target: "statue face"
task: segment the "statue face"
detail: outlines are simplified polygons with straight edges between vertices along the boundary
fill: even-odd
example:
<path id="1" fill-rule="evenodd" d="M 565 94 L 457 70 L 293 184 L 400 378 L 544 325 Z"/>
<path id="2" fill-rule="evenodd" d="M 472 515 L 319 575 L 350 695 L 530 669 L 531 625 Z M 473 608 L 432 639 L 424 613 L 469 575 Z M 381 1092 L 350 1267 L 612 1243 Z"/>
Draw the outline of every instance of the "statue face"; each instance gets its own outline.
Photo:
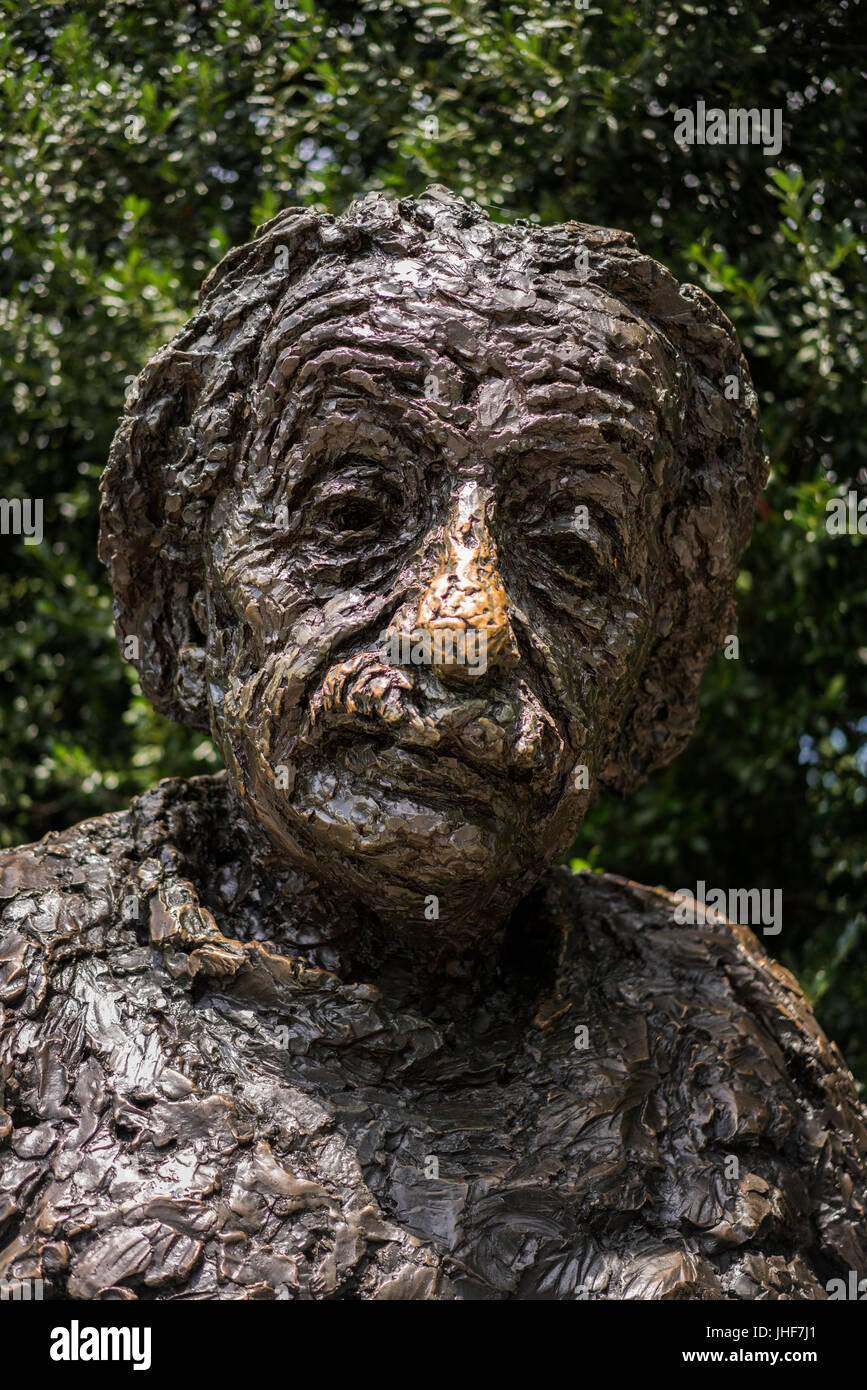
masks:
<path id="1" fill-rule="evenodd" d="M 363 308 L 348 311 L 332 293 L 304 306 L 307 329 L 290 331 L 291 304 L 264 342 L 244 462 L 214 504 L 205 545 L 206 570 L 200 622 L 208 634 L 207 677 L 214 734 L 238 794 L 282 855 L 417 937 L 463 936 L 500 923 L 579 826 L 644 659 L 652 618 L 657 497 L 669 447 L 661 419 L 673 394 L 673 368 L 653 330 L 598 288 L 574 293 L 556 328 L 500 326 L 484 302 L 462 308 L 429 293 L 423 262 L 406 259 L 391 269 L 387 283 L 372 263 L 362 276 Z"/>
<path id="2" fill-rule="evenodd" d="M 732 624 L 736 570 L 751 530 L 755 496 L 767 478 L 754 394 L 734 329 L 708 297 L 641 253 L 629 233 L 572 222 L 558 228 L 498 227 L 478 208 L 436 185 L 414 200 L 370 194 L 334 216 L 287 208 L 217 266 L 203 285 L 199 312 L 145 368 L 131 393 L 102 481 L 100 553 L 112 575 L 118 636 L 138 635 L 141 689 L 167 716 L 213 732 L 241 806 L 267 832 L 281 860 L 306 869 L 339 899 L 359 899 L 396 931 L 437 952 L 500 924 L 573 838 L 598 787 L 627 791 L 682 750 L 695 722 L 701 673 Z"/>

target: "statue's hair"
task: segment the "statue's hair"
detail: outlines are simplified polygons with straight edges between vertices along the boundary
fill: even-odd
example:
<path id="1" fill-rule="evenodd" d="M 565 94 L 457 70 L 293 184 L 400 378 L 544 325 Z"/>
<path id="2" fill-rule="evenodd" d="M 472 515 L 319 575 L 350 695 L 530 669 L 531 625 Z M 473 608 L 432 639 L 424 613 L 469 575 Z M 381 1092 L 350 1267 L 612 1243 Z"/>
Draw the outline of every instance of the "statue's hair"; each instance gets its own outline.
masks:
<path id="1" fill-rule="evenodd" d="M 134 633 L 139 639 L 138 669 L 143 692 L 162 713 L 199 729 L 210 728 L 200 662 L 186 658 L 203 641 L 193 611 L 193 596 L 202 588 L 202 543 L 212 500 L 243 458 L 256 420 L 251 402 L 262 340 L 284 297 L 308 270 L 323 263 L 348 265 L 363 257 L 423 256 L 429 232 L 464 259 L 467 229 L 476 228 L 496 250 L 498 282 L 507 284 L 511 270 L 543 280 L 554 269 L 574 266 L 577 252 L 587 250 L 587 284 L 603 290 L 652 327 L 677 362 L 682 435 L 660 514 L 659 552 L 668 569 L 658 587 L 655 627 L 646 661 L 628 703 L 617 744 L 601 774 L 601 783 L 627 790 L 682 749 L 695 726 L 700 679 L 711 654 L 734 629 L 734 588 L 738 564 L 751 532 L 755 498 L 767 479 L 756 400 L 734 328 L 709 297 L 696 285 L 680 285 L 662 265 L 640 253 L 630 233 L 575 223 L 552 227 L 493 224 L 482 209 L 434 185 L 417 199 L 393 200 L 377 193 L 353 203 L 339 218 L 306 209 L 288 209 L 259 229 L 250 244 L 232 250 L 205 280 L 197 314 L 145 367 L 131 390 L 102 481 L 100 556 L 108 567 L 115 594 L 115 619 L 119 640 Z M 541 290 L 534 313 L 555 323 L 561 308 Z M 515 323 L 527 311 L 514 308 Z"/>

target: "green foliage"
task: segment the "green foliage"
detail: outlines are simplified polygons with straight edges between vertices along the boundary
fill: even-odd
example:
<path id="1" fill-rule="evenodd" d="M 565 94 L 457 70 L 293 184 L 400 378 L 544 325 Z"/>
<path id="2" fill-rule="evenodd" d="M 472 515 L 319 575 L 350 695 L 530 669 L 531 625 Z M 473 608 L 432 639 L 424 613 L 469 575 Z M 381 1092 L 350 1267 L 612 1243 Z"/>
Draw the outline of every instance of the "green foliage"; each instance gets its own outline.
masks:
<path id="1" fill-rule="evenodd" d="M 44 498 L 44 544 L 0 538 L 0 748 L 2 843 L 14 843 L 119 806 L 159 776 L 209 770 L 217 761 L 208 741 L 169 725 L 149 710 L 113 642 L 108 585 L 96 559 L 98 481 L 129 378 L 190 314 L 200 280 L 218 258 L 282 206 L 303 203 L 338 209 L 372 187 L 408 194 L 438 180 L 511 219 L 580 220 L 630 228 L 646 251 L 713 293 L 737 325 L 757 385 L 773 472 L 741 578 L 740 660 L 716 656 L 705 682 L 702 721 L 689 750 L 625 803 L 596 807 L 575 850 L 588 863 L 656 884 L 783 887 L 784 933 L 767 941 L 795 969 L 851 1063 L 867 1076 L 867 1047 L 857 1024 L 867 1002 L 866 540 L 825 530 L 826 501 L 867 481 L 863 147 L 867 98 L 849 51 L 858 41 L 856 4 L 778 6 L 759 0 L 700 6 L 610 0 L 586 10 L 562 0 L 498 3 L 295 0 L 284 10 L 271 0 L 30 5 L 1 0 L 7 37 L 0 39 L 2 147 L 0 282 L 0 430 L 4 496 Z M 677 146 L 672 113 L 702 97 L 709 105 L 782 108 L 785 144 L 774 162 L 758 146 Z"/>

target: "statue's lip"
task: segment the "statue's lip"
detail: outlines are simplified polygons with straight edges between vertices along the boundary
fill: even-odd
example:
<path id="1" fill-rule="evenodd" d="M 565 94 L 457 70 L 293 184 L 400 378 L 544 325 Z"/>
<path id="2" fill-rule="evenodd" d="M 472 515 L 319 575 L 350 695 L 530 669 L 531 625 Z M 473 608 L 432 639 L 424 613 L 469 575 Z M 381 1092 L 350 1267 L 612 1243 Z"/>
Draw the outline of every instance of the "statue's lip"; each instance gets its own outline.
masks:
<path id="1" fill-rule="evenodd" d="M 517 794 L 525 801 L 550 802 L 562 789 L 566 770 L 562 741 L 555 759 L 537 758 L 526 765 L 504 762 L 493 754 L 482 758 L 458 739 L 450 739 L 431 744 L 408 738 L 405 730 L 391 729 L 370 719 L 356 718 L 351 725 L 333 726 L 319 735 L 306 749 L 318 763 L 341 760 L 341 754 L 356 752 L 360 756 L 363 749 L 373 746 L 385 765 L 393 768 L 395 756 L 400 755 L 400 766 L 405 768 L 408 761 L 418 774 L 417 787 L 438 796 L 451 796 L 490 808 L 491 799 L 506 793 L 513 797 Z M 304 764 L 303 741 L 298 741 L 292 759 L 298 769 Z M 359 767 L 357 773 L 375 780 L 375 766 Z"/>

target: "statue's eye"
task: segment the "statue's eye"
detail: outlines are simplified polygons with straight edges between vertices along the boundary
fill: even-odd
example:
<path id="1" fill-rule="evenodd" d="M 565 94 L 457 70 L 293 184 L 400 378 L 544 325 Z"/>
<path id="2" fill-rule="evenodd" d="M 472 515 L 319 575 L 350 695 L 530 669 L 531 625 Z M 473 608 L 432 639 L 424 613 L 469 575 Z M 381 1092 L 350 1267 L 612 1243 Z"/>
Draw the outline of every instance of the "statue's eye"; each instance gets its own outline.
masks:
<path id="1" fill-rule="evenodd" d="M 590 516 L 586 506 L 578 506 L 571 512 L 546 518 L 534 531 L 551 567 L 563 579 L 580 584 L 596 583 L 617 564 L 609 537 Z"/>
<path id="2" fill-rule="evenodd" d="M 595 559 L 586 537 L 567 530 L 556 530 L 547 532 L 546 541 L 546 548 L 551 559 L 560 567 L 567 570 L 578 570 L 583 571 L 594 565 Z"/>
<path id="3" fill-rule="evenodd" d="M 385 498 L 360 497 L 341 498 L 336 500 L 328 515 L 332 531 L 346 536 L 359 535 L 378 527 L 384 519 L 386 510 Z"/>
<path id="4" fill-rule="evenodd" d="M 362 456 L 346 456 L 335 465 L 329 475 L 320 482 L 315 495 L 312 517 L 315 526 L 333 545 L 344 546 L 357 542 L 371 545 L 385 537 L 389 522 L 400 509 L 401 493 L 394 474 Z"/>

